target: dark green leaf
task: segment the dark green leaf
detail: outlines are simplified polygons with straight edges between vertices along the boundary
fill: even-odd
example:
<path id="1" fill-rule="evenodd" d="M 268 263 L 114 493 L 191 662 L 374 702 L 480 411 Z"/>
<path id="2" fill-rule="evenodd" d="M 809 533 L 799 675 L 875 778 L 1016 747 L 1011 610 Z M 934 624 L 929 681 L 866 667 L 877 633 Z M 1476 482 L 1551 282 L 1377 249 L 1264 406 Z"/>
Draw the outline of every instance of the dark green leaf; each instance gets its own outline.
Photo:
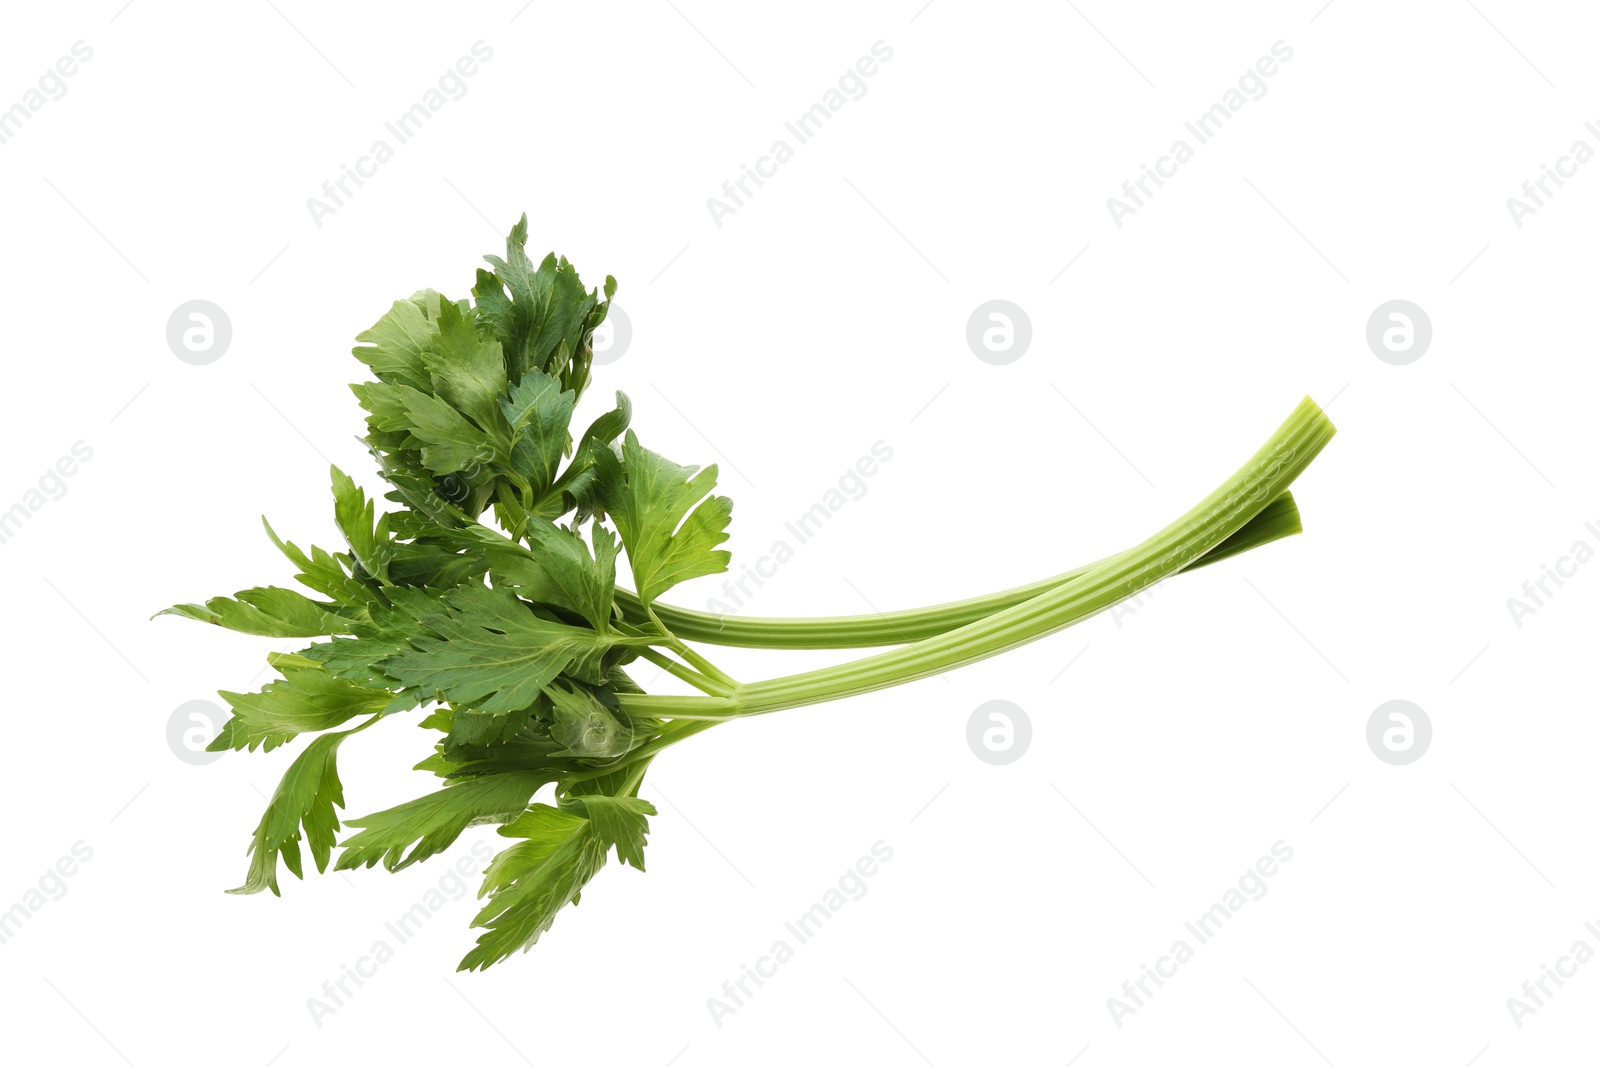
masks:
<path id="1" fill-rule="evenodd" d="M 361 830 L 343 842 L 336 870 L 370 867 L 381 860 L 387 870 L 396 871 L 445 850 L 468 826 L 485 821 L 505 821 L 525 809 L 529 798 L 550 779 L 537 773 L 525 772 L 466 778 L 428 795 L 364 817 L 345 820 L 347 825 Z"/>
<path id="2" fill-rule="evenodd" d="M 491 713 L 503 713 L 532 704 L 544 687 L 567 667 L 596 659 L 616 642 L 594 631 L 542 619 L 509 592 L 469 584 L 444 596 L 442 610 L 424 620 L 429 633 L 411 638 L 410 646 L 376 665 L 401 684 Z"/>
<path id="3" fill-rule="evenodd" d="M 389 311 L 374 326 L 358 335 L 357 340 L 364 343 L 351 350 L 357 359 L 368 365 L 381 381 L 409 386 L 421 390 L 429 389 L 430 379 L 422 354 L 438 331 L 437 317 L 445 300 L 432 289 L 416 293 L 408 300 L 395 302 Z"/>
<path id="4" fill-rule="evenodd" d="M 353 633 L 350 620 L 326 610 L 335 605 L 319 604 L 294 591 L 273 586 L 239 591 L 233 598 L 215 597 L 203 604 L 179 604 L 164 610 L 157 615 L 176 615 L 254 635 L 285 638 L 324 636 Z"/>
<path id="5" fill-rule="evenodd" d="M 621 462 L 608 452 L 600 453 L 604 501 L 621 534 L 640 599 L 647 604 L 664 591 L 687 579 L 726 571 L 731 554 L 715 547 L 727 539 L 726 529 L 731 517 L 732 503 L 729 498 L 709 495 L 716 484 L 716 465 L 703 469 L 680 466 L 641 446 L 631 429 L 626 436 Z"/>
<path id="6" fill-rule="evenodd" d="M 220 692 L 234 712 L 208 747 L 209 751 L 256 749 L 270 751 L 301 733 L 331 729 L 357 716 L 382 712 L 394 697 L 389 691 L 360 686 L 336 677 L 319 667 L 309 668 L 285 668 L 281 679 L 266 684 L 259 692 L 247 694 Z"/>
<path id="7" fill-rule="evenodd" d="M 313 545 L 309 556 L 293 543 L 281 540 L 263 516 L 263 525 L 275 546 L 301 570 L 296 576 L 298 581 L 342 606 L 361 606 L 377 600 L 377 594 L 365 584 L 352 576 L 342 557 Z"/>
<path id="8" fill-rule="evenodd" d="M 536 269 L 526 254 L 527 223 L 525 214 L 508 235 L 505 258 L 486 256 L 497 272 L 479 271 L 473 291 L 479 314 L 490 324 L 505 350 L 510 381 L 518 381 L 530 368 L 553 373 L 552 364 L 559 347 L 565 344 L 569 353 L 587 344 L 588 321 L 599 302 L 597 294 L 587 292 L 573 267 L 551 253 Z"/>
<path id="9" fill-rule="evenodd" d="M 490 568 L 496 586 L 512 589 L 528 600 L 577 614 L 602 634 L 609 631 L 615 582 L 617 544 L 611 532 L 597 523 L 592 529 L 593 556 L 576 533 L 543 520 L 530 517 L 526 532 L 533 551 L 524 550 L 509 543 L 488 549 Z"/>
<path id="10" fill-rule="evenodd" d="M 586 796 L 565 801 L 560 808 L 536 804 L 499 831 L 504 836 L 525 839 L 499 853 L 488 869 L 479 896 L 491 896 L 472 924 L 487 928 L 461 963 L 459 970 L 483 969 L 533 945 L 551 926 L 560 909 L 573 902 L 605 862 L 608 850 L 615 847 L 621 860 L 642 870 L 647 816 L 656 814 L 653 805 L 633 797 Z"/>
<path id="11" fill-rule="evenodd" d="M 430 375 L 433 392 L 476 423 L 485 434 L 498 435 L 501 431 L 499 406 L 507 388 L 506 368 L 499 340 L 480 336 L 472 312 L 445 304 L 438 318 L 438 330 L 422 351 L 422 359 Z"/>
<path id="12" fill-rule="evenodd" d="M 388 566 L 392 553 L 388 529 L 387 514 L 374 520 L 376 506 L 355 483 L 336 466 L 331 466 L 331 472 L 336 522 L 344 536 L 354 558 L 368 575 L 382 583 L 388 583 Z"/>
<path id="13" fill-rule="evenodd" d="M 544 493 L 553 483 L 569 440 L 568 429 L 575 401 L 575 393 L 562 391 L 558 380 L 534 368 L 525 373 L 501 404 L 501 411 L 511 430 L 513 443 L 510 454 L 510 469 L 532 489 L 536 496 Z"/>
<path id="14" fill-rule="evenodd" d="M 561 799 L 560 807 L 584 813 L 591 822 L 594 834 L 607 845 L 615 848 L 620 861 L 641 871 L 645 869 L 643 852 L 648 831 L 647 816 L 655 816 L 658 810 L 650 803 L 632 796 L 613 796 L 599 793 Z"/>
<path id="15" fill-rule="evenodd" d="M 245 883 L 229 893 L 252 894 L 267 889 L 280 896 L 276 866 L 280 855 L 291 873 L 303 879 L 299 842 L 302 830 L 318 871 L 325 871 L 340 823 L 334 809 L 344 804 L 336 763 L 337 747 L 354 730 L 320 736 L 292 763 L 277 788 L 253 836 L 249 850 L 251 859 Z"/>

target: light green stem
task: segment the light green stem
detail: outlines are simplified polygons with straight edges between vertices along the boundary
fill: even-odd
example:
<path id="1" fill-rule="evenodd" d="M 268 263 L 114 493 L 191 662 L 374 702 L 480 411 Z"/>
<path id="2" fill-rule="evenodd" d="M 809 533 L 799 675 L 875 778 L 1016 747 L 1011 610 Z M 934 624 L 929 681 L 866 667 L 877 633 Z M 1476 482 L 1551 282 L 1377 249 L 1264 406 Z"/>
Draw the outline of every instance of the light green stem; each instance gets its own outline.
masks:
<path id="1" fill-rule="evenodd" d="M 649 612 L 680 639 L 727 646 L 781 649 L 844 649 L 903 644 L 940 634 L 976 621 L 1077 580 L 1097 564 L 1091 564 L 1043 580 L 980 597 L 928 607 L 868 615 L 800 618 L 745 617 L 713 614 L 656 602 Z M 1270 502 L 1237 531 L 1189 566 L 1193 569 L 1300 532 L 1300 518 L 1292 495 L 1286 491 Z M 633 592 L 619 588 L 615 597 L 630 622 L 645 623 L 648 611 Z"/>
<path id="2" fill-rule="evenodd" d="M 760 714 L 859 694 L 923 678 L 986 658 L 1055 632 L 1100 611 L 1189 566 L 1228 539 L 1288 487 L 1334 435 L 1334 427 L 1315 403 L 1307 397 L 1249 462 L 1188 513 L 1136 547 L 1083 569 L 1073 580 L 975 621 L 885 653 L 834 666 L 736 687 L 727 697 L 622 695 L 621 706 L 630 714 L 670 718 L 674 713 L 707 716 Z"/>

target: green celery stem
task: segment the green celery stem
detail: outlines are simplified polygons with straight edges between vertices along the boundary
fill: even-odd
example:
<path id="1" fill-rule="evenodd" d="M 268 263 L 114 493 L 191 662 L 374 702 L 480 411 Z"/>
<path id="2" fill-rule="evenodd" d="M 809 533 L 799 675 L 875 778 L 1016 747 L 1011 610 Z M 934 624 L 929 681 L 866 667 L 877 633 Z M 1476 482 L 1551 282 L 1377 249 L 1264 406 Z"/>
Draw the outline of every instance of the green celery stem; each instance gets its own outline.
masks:
<path id="1" fill-rule="evenodd" d="M 1024 602 L 1082 576 L 1094 563 L 1042 580 L 984 596 L 927 607 L 867 615 L 799 618 L 746 617 L 714 614 L 658 603 L 652 605 L 662 623 L 681 639 L 725 646 L 782 649 L 845 649 L 904 644 L 949 631 Z M 1286 491 L 1271 501 L 1238 530 L 1188 567 L 1192 570 L 1302 531 L 1300 519 L 1292 494 Z M 630 623 L 647 624 L 650 616 L 633 591 L 617 588 L 616 599 Z"/>
<path id="2" fill-rule="evenodd" d="M 1305 398 L 1266 444 L 1226 482 L 1179 519 L 1134 548 L 1087 567 L 1069 580 L 1019 603 L 950 630 L 917 640 L 891 651 L 839 665 L 739 686 L 727 697 L 621 695 L 622 709 L 642 715 L 703 714 L 758 714 L 847 697 L 931 676 L 995 655 L 1050 634 L 1102 610 L 1195 563 L 1233 535 L 1284 492 L 1336 433 L 1332 423 L 1310 398 Z"/>

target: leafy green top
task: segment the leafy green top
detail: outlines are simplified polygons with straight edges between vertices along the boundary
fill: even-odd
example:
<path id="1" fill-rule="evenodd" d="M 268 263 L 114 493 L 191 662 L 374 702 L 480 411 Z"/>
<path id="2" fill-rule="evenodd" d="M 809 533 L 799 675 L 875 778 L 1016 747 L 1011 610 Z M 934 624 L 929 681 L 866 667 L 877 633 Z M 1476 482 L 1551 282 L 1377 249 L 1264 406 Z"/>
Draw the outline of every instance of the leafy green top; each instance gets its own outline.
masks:
<path id="1" fill-rule="evenodd" d="M 676 644 L 664 630 L 627 624 L 615 600 L 617 556 L 624 551 L 644 604 L 689 577 L 725 571 L 730 500 L 712 494 L 717 470 L 679 466 L 639 445 L 626 396 L 578 436 L 569 425 L 592 372 L 591 334 L 605 319 L 616 281 L 588 291 L 566 259 L 529 260 L 525 215 L 464 300 L 453 301 L 428 288 L 393 304 L 352 349 L 376 379 L 352 387 L 367 417 L 366 443 L 388 485 L 386 513 L 343 471 L 332 469 L 335 523 L 345 540 L 344 550 L 302 549 L 268 531 L 310 594 L 264 586 L 167 612 L 260 636 L 328 639 L 271 660 L 282 675 L 252 694 L 222 693 L 233 713 L 210 748 L 271 750 L 303 734 L 320 733 L 291 765 L 251 841 L 249 876 L 237 892 L 278 891 L 278 860 L 300 877 L 302 838 L 321 871 L 338 843 L 340 867 L 402 867 L 442 851 L 472 823 L 497 820 L 514 839 L 486 871 L 480 941 L 461 966 L 482 968 L 532 944 L 614 851 L 622 862 L 642 869 L 648 804 L 636 795 L 651 753 L 670 727 L 622 712 L 617 696 L 638 691 L 623 669 L 652 646 Z M 443 778 L 442 789 L 348 823 L 360 831 L 337 843 L 343 795 L 335 761 L 341 741 L 386 716 L 428 705 L 421 725 L 441 735 L 419 768 Z M 547 784 L 556 788 L 556 807 L 529 802 Z"/>

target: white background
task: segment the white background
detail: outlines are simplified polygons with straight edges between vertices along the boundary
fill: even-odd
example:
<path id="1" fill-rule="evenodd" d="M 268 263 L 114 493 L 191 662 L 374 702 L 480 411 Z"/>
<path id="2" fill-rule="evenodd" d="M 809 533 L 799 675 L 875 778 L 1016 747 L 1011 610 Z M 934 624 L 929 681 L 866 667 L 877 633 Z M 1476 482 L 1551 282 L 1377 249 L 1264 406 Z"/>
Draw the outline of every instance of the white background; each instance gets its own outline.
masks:
<path id="1" fill-rule="evenodd" d="M 108 3 L 19 6 L 0 40 L 0 107 L 10 106 L 79 39 L 94 55 L 0 150 L 7 361 L 0 511 L 81 440 L 94 454 L 1 550 L 8 717 L 0 909 L 19 902 L 78 840 L 94 853 L 0 950 L 0 1012 L 10 1056 L 94 1064 L 423 1062 L 681 1064 L 874 1062 L 1375 1064 L 1572 1062 L 1592 1052 L 1600 963 L 1586 965 L 1518 1028 L 1505 1002 L 1600 922 L 1600 869 L 1593 848 L 1597 562 L 1517 627 L 1505 602 L 1600 522 L 1593 481 L 1594 253 L 1600 162 L 1587 166 L 1519 229 L 1505 202 L 1600 119 L 1594 12 L 1577 3 L 1015 4 L 527 4 Z M 1132 616 L 1105 617 L 945 678 L 719 729 L 657 761 L 648 874 L 610 867 L 534 950 L 480 975 L 457 975 L 473 901 L 454 900 L 319 1027 L 306 1004 L 492 831 L 406 872 L 284 877 L 284 899 L 223 895 L 243 878 L 247 837 L 292 749 L 189 766 L 167 748 L 167 720 L 180 703 L 259 685 L 270 642 L 149 615 L 161 606 L 291 579 L 258 525 L 333 547 L 327 463 L 379 487 L 360 445 L 350 342 L 395 299 L 427 285 L 465 296 L 476 264 L 526 210 L 535 253 L 558 249 L 595 285 L 611 272 L 635 333 L 623 358 L 598 370 L 581 422 L 624 388 L 645 442 L 680 462 L 719 463 L 735 509 L 734 562 L 756 560 L 879 439 L 894 456 L 748 605 L 757 614 L 856 613 L 977 594 L 1057 572 L 1142 539 L 1231 474 L 1306 393 L 1326 405 L 1341 434 L 1296 486 L 1307 534 L 1165 584 Z M 880 839 L 894 859 L 737 1013 L 714 1024 L 707 1002 Z M 881 39 L 894 56 L 745 206 L 716 226 L 705 203 Z M 424 129 L 319 228 L 305 205 L 480 39 L 494 54 Z M 1116 227 L 1105 205 L 1281 39 L 1294 55 L 1145 207 Z M 1294 858 L 1138 1012 L 1115 1025 L 1108 1003 L 1280 839 Z M 427 736 L 396 720 L 344 747 L 341 769 L 351 816 L 423 793 Z M 1381 763 L 1364 740 L 1372 709 L 1395 697 L 1416 701 L 1434 724 L 1432 748 L 1409 767 Z M 980 763 L 964 741 L 968 715 L 989 699 L 1013 700 L 1032 718 L 1032 747 L 1006 768 Z M 968 314 L 993 297 L 1027 309 L 1033 344 L 1008 367 L 979 362 L 963 338 Z M 1367 316 L 1397 297 L 1427 310 L 1435 338 L 1417 363 L 1391 367 L 1366 347 Z M 210 366 L 180 363 L 164 341 L 172 309 L 200 297 L 227 310 L 233 344 Z M 837 656 L 716 653 L 740 677 L 774 676 Z M 721 584 L 706 578 L 669 597 L 700 608 Z"/>

